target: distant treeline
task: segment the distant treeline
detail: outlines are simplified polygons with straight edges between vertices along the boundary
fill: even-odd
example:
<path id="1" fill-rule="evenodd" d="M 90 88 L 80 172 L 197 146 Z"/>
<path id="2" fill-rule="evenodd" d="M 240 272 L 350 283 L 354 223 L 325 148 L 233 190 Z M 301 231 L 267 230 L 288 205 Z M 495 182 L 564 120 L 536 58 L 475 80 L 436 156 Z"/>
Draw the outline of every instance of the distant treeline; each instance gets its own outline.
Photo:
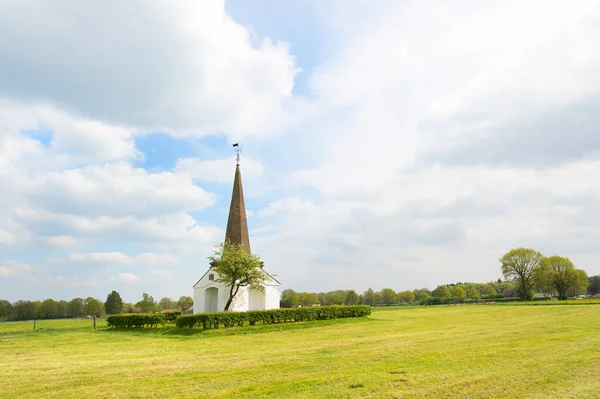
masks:
<path id="1" fill-rule="evenodd" d="M 178 310 L 184 313 L 192 313 L 193 299 L 188 296 L 182 296 L 176 301 L 170 298 L 166 297 L 157 302 L 149 294 L 144 293 L 141 300 L 134 304 L 123 302 L 118 292 L 113 291 L 108 294 L 105 302 L 92 297 L 82 298 L 75 298 L 69 301 L 49 299 L 38 301 L 20 300 L 13 303 L 6 300 L 0 300 L 0 321 L 7 321 L 45 319 L 75 318 L 96 316 L 103 317 L 107 314 L 134 313 L 154 313 L 166 310 Z"/>
<path id="2" fill-rule="evenodd" d="M 362 304 L 374 306 L 385 306 L 401 304 L 428 304 L 447 303 L 449 299 L 459 303 L 468 300 L 495 300 L 503 301 L 507 298 L 518 299 L 518 282 L 503 281 L 499 280 L 486 283 L 465 283 L 461 282 L 437 286 L 433 291 L 425 288 L 401 291 L 396 291 L 391 288 L 385 288 L 379 291 L 375 291 L 370 288 L 360 294 L 352 290 L 338 290 L 327 292 L 314 293 L 306 292 L 297 292 L 292 289 L 283 290 L 280 305 L 284 308 L 319 305 L 325 306 L 336 305 L 349 305 Z M 586 283 L 576 286 L 568 293 L 572 296 L 583 294 L 594 295 L 600 295 L 600 276 L 592 276 Z M 541 291 L 537 294 L 549 296 L 553 293 Z"/>

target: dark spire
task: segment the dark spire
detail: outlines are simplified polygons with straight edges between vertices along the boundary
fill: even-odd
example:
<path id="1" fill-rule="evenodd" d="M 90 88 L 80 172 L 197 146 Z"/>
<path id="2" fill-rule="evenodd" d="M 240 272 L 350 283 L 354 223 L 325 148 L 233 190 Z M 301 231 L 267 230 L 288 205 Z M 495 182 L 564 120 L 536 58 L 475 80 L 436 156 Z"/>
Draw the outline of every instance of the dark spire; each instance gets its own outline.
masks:
<path id="1" fill-rule="evenodd" d="M 251 253 L 250 247 L 249 236 L 245 206 L 243 192 L 241 175 L 238 157 L 238 162 L 236 166 L 232 195 L 228 220 L 225 239 L 229 239 L 233 243 L 238 244 L 242 244 L 247 253 Z"/>

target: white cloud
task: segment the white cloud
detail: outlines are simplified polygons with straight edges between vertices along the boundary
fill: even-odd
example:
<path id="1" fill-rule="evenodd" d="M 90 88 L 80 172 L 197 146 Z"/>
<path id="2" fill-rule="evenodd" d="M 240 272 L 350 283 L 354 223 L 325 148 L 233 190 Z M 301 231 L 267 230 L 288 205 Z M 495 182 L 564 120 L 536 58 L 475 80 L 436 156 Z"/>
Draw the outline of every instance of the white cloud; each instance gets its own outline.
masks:
<path id="1" fill-rule="evenodd" d="M 556 134 L 556 151 L 542 170 L 519 163 L 510 155 L 535 156 L 546 141 L 558 108 L 574 106 L 592 109 L 598 103 L 586 99 L 600 94 L 600 60 L 598 56 L 600 9 L 597 2 L 582 2 L 571 8 L 560 2 L 519 2 L 421 5 L 421 3 L 384 3 L 363 15 L 361 7 L 345 7 L 344 17 L 333 26 L 341 47 L 328 61 L 317 68 L 310 80 L 315 97 L 301 137 L 312 142 L 321 165 L 293 173 L 287 189 L 298 189 L 297 206 L 306 201 L 302 188 L 318 191 L 313 210 L 293 213 L 293 203 L 277 202 L 262 210 L 262 215 L 276 215 L 277 232 L 254 240 L 253 247 L 283 280 L 296 282 L 298 289 L 332 289 L 341 286 L 406 289 L 461 280 L 483 281 L 500 277 L 497 258 L 513 246 L 530 245 L 550 253 L 568 254 L 592 274 L 600 272 L 588 254 L 598 252 L 592 243 L 600 238 L 600 230 L 592 226 L 600 217 L 591 204 L 600 198 L 600 188 L 592 178 L 600 172 L 597 153 L 566 162 L 559 154 L 571 140 L 588 144 L 588 150 L 600 150 L 596 142 L 578 133 L 598 123 L 597 119 L 566 112 L 560 118 L 570 121 L 565 130 Z M 484 158 L 478 163 L 455 166 L 436 157 L 438 152 L 454 150 L 481 138 L 481 146 L 498 144 L 490 139 L 507 133 L 515 122 L 523 124 L 523 135 L 504 145 L 506 158 L 495 164 Z M 535 140 L 525 140 L 533 122 L 542 129 Z"/>
<path id="2" fill-rule="evenodd" d="M 282 214 L 310 213 L 315 211 L 316 209 L 315 205 L 311 201 L 300 199 L 302 198 L 294 197 L 292 198 L 287 198 L 276 202 L 270 203 L 266 208 L 259 210 L 258 216 L 262 218 L 265 217 L 271 217 L 278 216 Z"/>
<path id="3" fill-rule="evenodd" d="M 15 240 L 15 238 L 14 234 L 4 229 L 0 229 L 0 246 L 6 245 L 10 245 L 14 244 Z"/>
<path id="4" fill-rule="evenodd" d="M 139 277 L 132 273 L 119 273 L 115 279 L 119 282 L 128 283 L 132 283 L 140 279 L 139 278 Z"/>
<path id="5" fill-rule="evenodd" d="M 95 252 L 90 253 L 73 253 L 68 256 L 70 261 L 81 262 L 101 263 L 106 264 L 131 264 L 134 260 L 130 257 L 120 252 L 109 252 L 105 253 Z"/>
<path id="6" fill-rule="evenodd" d="M 166 253 L 159 254 L 153 253 L 143 253 L 135 256 L 135 261 L 143 265 L 153 265 L 151 266 L 160 265 L 169 265 L 176 264 L 180 261 L 176 256 Z"/>
<path id="7" fill-rule="evenodd" d="M 143 155 L 136 149 L 133 137 L 134 129 L 110 124 L 82 117 L 75 116 L 58 109 L 54 106 L 36 103 L 31 104 L 0 97 L 0 129 L 4 137 L 0 142 L 0 162 L 14 163 L 19 160 L 32 160 L 29 156 L 45 152 L 46 156 L 42 159 L 33 159 L 33 165 L 47 166 L 49 163 L 55 166 L 111 161 L 127 159 L 141 159 Z M 48 134 L 53 135 L 46 151 L 40 142 L 20 136 L 21 131 L 34 131 L 41 129 L 49 130 Z"/>
<path id="8" fill-rule="evenodd" d="M 70 169 L 59 172 L 40 174 L 33 178 L 25 193 L 31 200 L 43 205 L 48 210 L 59 213 L 63 212 L 93 216 L 108 215 L 116 217 L 128 215 L 134 216 L 161 215 L 184 211 L 200 210 L 213 205 L 215 201 L 214 195 L 193 184 L 189 176 L 168 172 L 151 173 L 141 168 L 134 168 L 129 163 L 109 163 L 102 166 L 88 166 L 78 169 Z"/>
<path id="9" fill-rule="evenodd" d="M 52 247 L 64 249 L 69 249 L 74 247 L 76 242 L 76 241 L 73 237 L 69 236 L 63 236 L 65 235 L 61 236 L 51 236 L 46 238 L 46 240 Z"/>
<path id="10" fill-rule="evenodd" d="M 214 181 L 228 183 L 233 182 L 234 173 L 235 157 L 218 160 L 203 160 L 196 158 L 182 158 L 178 160 L 175 169 L 176 172 L 184 173 L 188 174 L 192 178 L 207 181 Z M 243 160 L 243 179 L 249 179 L 254 178 L 262 174 L 264 169 L 261 163 L 245 156 Z"/>
<path id="11" fill-rule="evenodd" d="M 21 278 L 26 277 L 30 275 L 33 269 L 29 264 L 24 262 L 13 260 L 8 260 L 3 262 L 0 266 L 0 277 L 17 278 Z"/>
<path id="12" fill-rule="evenodd" d="M 14 39 L 0 42 L 0 58 L 4 60 L 0 73 L 0 90 L 10 96 L 59 104 L 77 113 L 98 120 L 110 120 L 126 125 L 140 126 L 148 130 L 167 130 L 180 134 L 200 134 L 227 131 L 234 135 L 249 134 L 262 135 L 273 129 L 273 122 L 285 120 L 285 102 L 291 97 L 296 68 L 287 43 L 274 42 L 266 38 L 254 46 L 248 29 L 235 23 L 226 12 L 223 0 L 203 2 L 185 0 L 175 3 L 164 1 L 147 2 L 133 1 L 126 8 L 119 2 L 106 2 L 96 5 L 65 4 L 5 3 L 0 6 L 0 36 Z M 19 70 L 19 80 L 8 71 Z M 72 32 L 86 32 L 82 36 Z"/>

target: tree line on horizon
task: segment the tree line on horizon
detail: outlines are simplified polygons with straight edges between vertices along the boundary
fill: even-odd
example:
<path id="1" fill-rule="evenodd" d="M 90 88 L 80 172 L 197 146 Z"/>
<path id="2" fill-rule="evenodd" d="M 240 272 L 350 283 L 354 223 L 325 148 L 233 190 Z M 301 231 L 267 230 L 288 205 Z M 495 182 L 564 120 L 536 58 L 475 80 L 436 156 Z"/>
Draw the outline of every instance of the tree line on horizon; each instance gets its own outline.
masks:
<path id="1" fill-rule="evenodd" d="M 360 294 L 352 290 L 339 290 L 319 293 L 299 292 L 289 289 L 283 291 L 280 306 L 289 308 L 298 306 L 367 304 L 373 306 L 420 303 L 418 304 L 457 302 L 480 300 L 508 299 L 533 300 L 538 292 L 546 297 L 555 297 L 561 300 L 583 294 L 587 294 L 595 296 L 600 294 L 600 275 L 589 277 L 584 270 L 577 269 L 569 258 L 560 256 L 547 257 L 534 249 L 521 247 L 509 251 L 500 258 L 501 270 L 505 279 L 484 283 L 456 283 L 437 286 L 433 291 L 425 288 L 397 292 L 388 287 L 376 292 L 371 288 Z"/>
<path id="2" fill-rule="evenodd" d="M 169 297 L 165 297 L 157 301 L 149 294 L 143 293 L 141 300 L 134 304 L 123 302 L 119 293 L 113 290 L 108 294 L 105 302 L 92 297 L 82 298 L 75 298 L 69 301 L 63 300 L 55 300 L 50 298 L 42 301 L 19 300 L 13 303 L 6 300 L 0 300 L 0 321 L 7 320 L 12 321 L 42 319 L 76 318 L 87 317 L 103 317 L 108 314 L 131 313 L 153 313 L 167 311 L 180 311 L 184 313 L 192 313 L 193 299 L 188 296 L 182 296 L 176 301 Z"/>
<path id="3" fill-rule="evenodd" d="M 446 303 L 451 300 L 459 303 L 478 300 L 495 300 L 517 298 L 521 300 L 532 300 L 537 293 L 562 299 L 586 293 L 590 295 L 600 295 L 600 275 L 588 277 L 585 271 L 576 268 L 569 258 L 558 256 L 547 257 L 532 248 L 515 248 L 500 257 L 501 269 L 505 282 L 500 279 L 486 283 L 457 283 L 441 285 L 431 291 L 425 288 L 397 292 L 388 287 L 376 292 L 371 287 L 361 294 L 351 290 L 339 290 L 319 293 L 299 292 L 289 289 L 282 291 L 280 306 L 289 308 L 299 306 L 328 305 L 351 305 L 364 304 L 373 306 L 415 303 L 424 304 Z M 93 297 L 75 298 L 70 301 L 49 299 L 42 301 L 30 301 L 20 300 L 13 303 L 6 300 L 0 300 L 0 320 L 21 320 L 86 317 L 123 313 L 152 313 L 177 310 L 186 313 L 192 313 L 193 299 L 188 296 L 182 296 L 176 301 L 166 296 L 158 301 L 147 293 L 143 293 L 141 300 L 136 303 L 124 303 L 118 292 L 113 290 L 108 294 L 105 303 Z"/>

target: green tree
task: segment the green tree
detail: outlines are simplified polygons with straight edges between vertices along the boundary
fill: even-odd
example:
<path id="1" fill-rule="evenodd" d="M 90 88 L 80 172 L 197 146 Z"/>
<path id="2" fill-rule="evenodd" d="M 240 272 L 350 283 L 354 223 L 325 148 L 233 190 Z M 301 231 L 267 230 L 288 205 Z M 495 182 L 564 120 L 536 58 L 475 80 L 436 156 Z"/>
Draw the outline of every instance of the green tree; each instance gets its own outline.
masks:
<path id="1" fill-rule="evenodd" d="M 173 298 L 168 297 L 164 297 L 159 301 L 159 305 L 161 309 L 166 310 L 172 310 L 177 308 L 177 302 L 172 299 Z"/>
<path id="2" fill-rule="evenodd" d="M 490 284 L 486 284 L 485 288 L 483 293 L 485 296 L 492 297 L 497 295 L 497 292 L 494 287 Z"/>
<path id="3" fill-rule="evenodd" d="M 597 276 L 593 276 L 589 277 L 588 285 L 588 289 L 587 292 L 591 295 L 596 295 L 600 294 L 600 275 L 595 275 Z"/>
<path id="4" fill-rule="evenodd" d="M 47 299 L 43 301 L 38 309 L 38 318 L 45 319 L 49 319 L 57 317 L 58 311 L 58 304 L 55 300 L 51 299 Z"/>
<path id="5" fill-rule="evenodd" d="M 36 318 L 37 314 L 37 309 L 38 307 L 36 302 L 19 300 L 13 304 L 13 314 L 16 320 L 31 320 Z"/>
<path id="6" fill-rule="evenodd" d="M 566 257 L 556 256 L 551 256 L 544 259 L 541 264 L 538 273 L 537 284 L 538 288 L 546 292 L 556 293 L 560 299 L 566 299 L 568 292 L 577 285 L 578 275 L 574 266 L 570 259 Z"/>
<path id="7" fill-rule="evenodd" d="M 143 293 L 142 298 L 142 300 L 137 302 L 134 307 L 140 308 L 142 313 L 152 313 L 159 312 L 160 308 L 158 304 L 153 297 L 147 293 Z"/>
<path id="8" fill-rule="evenodd" d="M 122 299 L 117 291 L 113 290 L 107 296 L 106 302 L 104 304 L 105 312 L 112 315 L 115 314 L 119 314 L 123 312 L 123 303 Z"/>
<path id="9" fill-rule="evenodd" d="M 355 305 L 359 304 L 360 300 L 360 298 L 358 294 L 353 290 L 349 290 L 346 295 L 345 302 L 346 305 Z"/>
<path id="10" fill-rule="evenodd" d="M 471 287 L 468 292 L 468 297 L 472 299 L 479 299 L 480 297 L 480 292 L 475 287 Z"/>
<path id="11" fill-rule="evenodd" d="M 466 298 L 466 292 L 464 288 L 460 286 L 457 286 L 455 290 L 455 297 L 458 299 L 462 299 Z"/>
<path id="12" fill-rule="evenodd" d="M 436 297 L 443 298 L 447 298 L 451 296 L 451 294 L 450 289 L 446 286 L 438 286 L 433 292 L 433 296 Z"/>
<path id="13" fill-rule="evenodd" d="M 13 314 L 13 305 L 7 300 L 0 300 L 0 320 L 5 319 L 6 319 Z"/>
<path id="14" fill-rule="evenodd" d="M 217 275 L 216 281 L 224 284 L 229 287 L 228 299 L 223 310 L 228 311 L 236 294 L 238 293 L 240 288 L 247 286 L 254 290 L 264 292 L 264 288 L 263 284 L 268 276 L 262 269 L 262 262 L 259 256 L 247 253 L 244 249 L 242 245 L 234 244 L 228 240 L 218 246 L 213 255 L 208 258 L 213 269 Z"/>
<path id="15" fill-rule="evenodd" d="M 68 303 L 67 308 L 67 315 L 73 318 L 77 318 L 83 316 L 84 314 L 84 302 L 82 298 L 74 298 Z"/>
<path id="16" fill-rule="evenodd" d="M 193 304 L 194 302 L 192 297 L 188 296 L 181 296 L 178 301 L 177 304 L 178 307 L 183 313 L 192 312 Z"/>
<path id="17" fill-rule="evenodd" d="M 364 294 L 364 300 L 365 304 L 373 306 L 375 303 L 375 297 L 374 292 L 372 288 L 369 288 Z"/>
<path id="18" fill-rule="evenodd" d="M 415 299 L 415 296 L 413 292 L 409 290 L 405 291 L 399 292 L 397 295 L 399 304 L 400 303 L 413 303 Z"/>
<path id="19" fill-rule="evenodd" d="M 284 308 L 295 308 L 299 306 L 300 302 L 300 298 L 299 294 L 295 291 L 291 289 L 287 289 L 282 292 L 281 307 Z"/>
<path id="20" fill-rule="evenodd" d="M 575 270 L 575 271 L 577 275 L 577 279 L 575 284 L 573 288 L 570 290 L 569 294 L 574 295 L 578 295 L 586 293 L 589 282 L 589 278 L 584 270 L 578 269 Z"/>
<path id="21" fill-rule="evenodd" d="M 417 297 L 418 301 L 422 303 L 426 303 L 430 298 L 430 295 L 425 291 L 420 291 Z"/>
<path id="22" fill-rule="evenodd" d="M 499 260 L 501 264 L 501 269 L 505 278 L 514 281 L 517 285 L 517 290 L 518 294 L 521 299 L 531 299 L 534 287 L 537 282 L 538 275 L 544 256 L 539 252 L 533 249 L 527 248 L 517 248 L 511 250 L 504 255 Z"/>
<path id="23" fill-rule="evenodd" d="M 65 300 L 61 300 L 56 304 L 58 305 L 57 316 L 59 318 L 63 318 L 67 317 L 67 312 L 68 302 Z"/>
<path id="24" fill-rule="evenodd" d="M 99 300 L 92 297 L 87 297 L 84 301 L 83 311 L 85 315 L 94 316 L 102 316 L 104 313 L 104 303 Z"/>
<path id="25" fill-rule="evenodd" d="M 345 295 L 341 292 L 337 291 L 334 291 L 326 293 L 325 297 L 326 301 L 325 304 L 329 306 L 334 305 L 343 305 L 345 300 Z"/>
<path id="26" fill-rule="evenodd" d="M 319 301 L 316 293 L 308 293 L 304 292 L 299 294 L 299 297 L 300 305 L 304 307 L 311 306 L 318 304 L 319 304 Z"/>
<path id="27" fill-rule="evenodd" d="M 383 303 L 387 305 L 395 304 L 397 299 L 397 296 L 394 290 L 390 288 L 385 288 L 381 290 L 381 298 Z"/>

